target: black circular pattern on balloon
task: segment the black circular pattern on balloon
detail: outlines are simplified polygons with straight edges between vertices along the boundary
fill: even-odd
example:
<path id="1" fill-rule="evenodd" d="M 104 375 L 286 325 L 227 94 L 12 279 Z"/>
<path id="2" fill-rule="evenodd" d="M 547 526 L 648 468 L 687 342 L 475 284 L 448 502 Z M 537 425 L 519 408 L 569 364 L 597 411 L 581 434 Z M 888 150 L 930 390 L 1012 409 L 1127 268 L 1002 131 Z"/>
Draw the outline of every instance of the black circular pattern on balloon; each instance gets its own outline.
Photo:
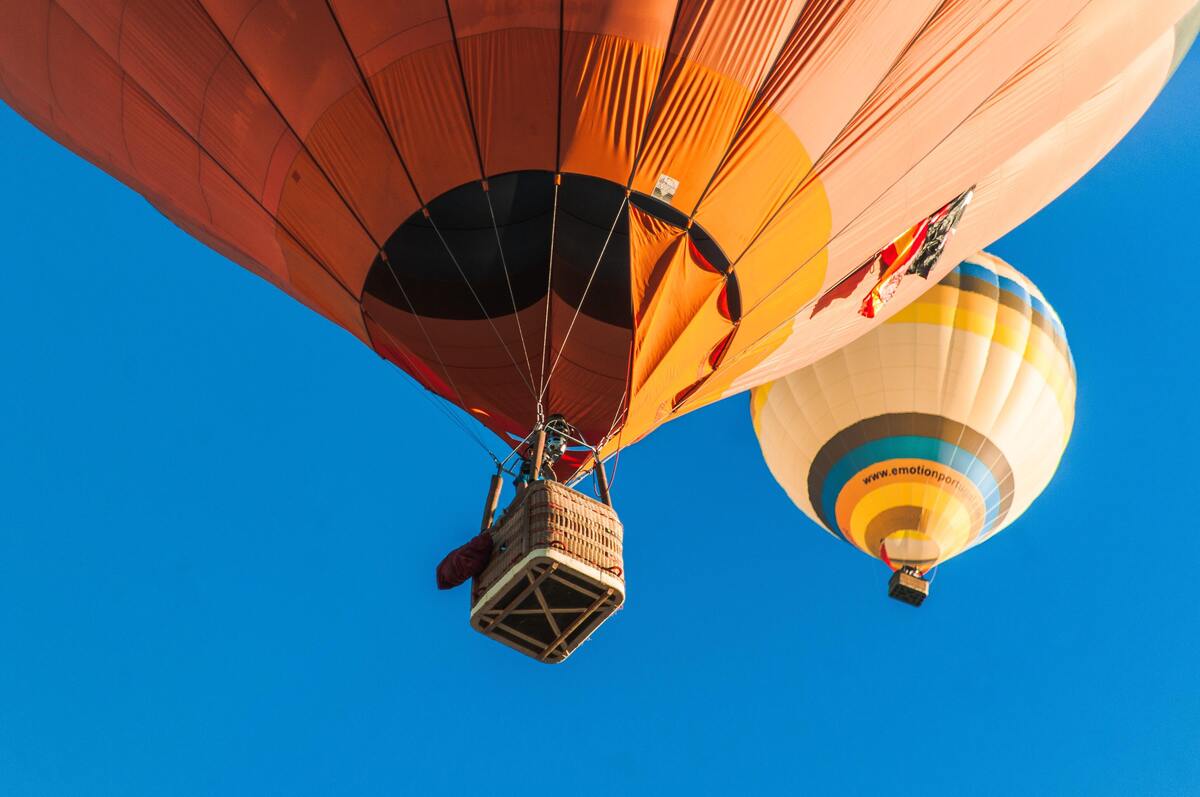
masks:
<path id="1" fill-rule="evenodd" d="M 587 316 L 623 328 L 631 328 L 628 204 L 623 207 L 624 186 L 587 175 L 563 174 L 559 192 L 557 215 L 554 211 L 554 175 L 546 171 L 520 171 L 488 178 L 488 193 L 478 181 L 455 187 L 428 203 L 429 218 L 421 210 L 413 214 L 389 237 L 384 247 L 390 265 L 377 256 L 368 275 L 364 291 L 399 310 L 431 318 L 465 320 L 502 317 L 534 305 L 546 295 L 552 220 L 555 224 L 553 291 L 565 302 Z M 727 272 L 730 265 L 721 248 L 695 223 L 688 232 L 699 253 L 717 270 Z M 628 203 L 682 229 L 687 216 L 665 203 L 635 192 Z M 591 288 L 586 286 L 595 267 Z"/>

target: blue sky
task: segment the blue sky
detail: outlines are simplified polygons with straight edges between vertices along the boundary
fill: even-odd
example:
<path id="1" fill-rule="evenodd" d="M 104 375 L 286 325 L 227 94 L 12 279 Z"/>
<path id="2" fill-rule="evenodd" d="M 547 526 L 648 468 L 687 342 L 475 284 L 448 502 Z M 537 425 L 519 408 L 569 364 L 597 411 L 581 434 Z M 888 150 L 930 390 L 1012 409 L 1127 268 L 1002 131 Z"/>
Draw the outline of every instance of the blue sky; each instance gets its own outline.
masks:
<path id="1" fill-rule="evenodd" d="M 468 630 L 466 592 L 435 592 L 432 566 L 476 527 L 488 461 L 395 371 L 352 338 L 187 237 L 136 196 L 0 108 L 0 259 L 5 277 L 0 312 L 0 780 L 1 795 L 264 795 L 526 793 L 545 787 L 571 794 L 806 792 L 964 794 L 1038 793 L 1195 795 L 1200 792 L 1200 610 L 1196 609 L 1197 489 L 1195 232 L 1200 204 L 1200 60 L 1192 55 L 1141 123 L 1096 170 L 1052 206 L 991 248 L 1037 281 L 1064 319 L 1078 364 L 1080 389 L 1076 430 L 1059 475 L 1029 512 L 1004 534 L 941 569 L 932 599 L 918 612 L 884 598 L 884 568 L 823 534 L 794 508 L 766 472 L 740 396 L 672 423 L 622 457 L 614 489 L 627 532 L 628 607 L 564 666 L 540 667 Z M 362 425 L 366 414 L 391 416 L 392 426 Z"/>

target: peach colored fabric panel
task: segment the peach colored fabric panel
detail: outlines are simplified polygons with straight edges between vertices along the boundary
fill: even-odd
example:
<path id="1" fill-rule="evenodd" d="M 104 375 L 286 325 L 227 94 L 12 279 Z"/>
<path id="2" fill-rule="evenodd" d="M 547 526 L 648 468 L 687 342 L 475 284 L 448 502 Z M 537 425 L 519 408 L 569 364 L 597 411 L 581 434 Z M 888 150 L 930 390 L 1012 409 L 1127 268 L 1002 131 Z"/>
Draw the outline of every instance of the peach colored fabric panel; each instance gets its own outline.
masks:
<path id="1" fill-rule="evenodd" d="M 742 253 L 759 226 L 738 222 L 744 216 L 764 220 L 776 213 L 813 167 L 812 161 L 824 151 L 886 74 L 904 47 L 938 4 L 938 0 L 924 0 L 902 3 L 880 0 L 840 3 L 825 0 L 807 4 L 758 100 L 748 111 L 746 125 L 693 215 L 719 240 L 732 258 Z"/>
<path id="2" fill-rule="evenodd" d="M 1173 52 L 1172 34 L 1164 34 L 1099 91 L 1060 122 L 978 182 L 974 198 L 930 281 L 938 278 L 971 253 L 997 239 L 1037 211 L 1081 177 L 1118 142 L 1148 108 L 1164 82 Z M 746 372 L 728 388 L 734 391 L 775 379 L 833 351 L 874 325 L 858 315 L 856 301 L 837 301 L 811 321 L 803 311 L 792 328 L 780 327 L 787 340 L 758 366 Z M 915 279 L 905 281 L 877 321 L 885 320 L 922 294 L 929 283 Z"/>
<path id="3" fill-rule="evenodd" d="M 1042 56 L 1001 85 L 959 129 L 905 172 L 901 182 L 872 200 L 853 223 L 839 230 L 835 220 L 828 252 L 829 262 L 824 283 L 829 286 L 857 267 L 878 248 L 881 239 L 911 223 L 914 215 L 934 209 L 982 177 L 988 168 L 993 168 L 1057 120 L 1052 115 L 1100 88 L 1109 75 L 1098 71 L 1102 63 L 1082 56 L 1098 47 L 1121 50 L 1129 56 L 1149 43 L 1137 32 L 1170 27 L 1178 10 L 1164 7 L 1161 18 L 1142 13 L 1140 23 L 1123 26 L 1092 9 L 1072 19 Z M 795 278 L 820 257 L 820 253 L 801 248 L 789 269 L 775 276 L 775 285 L 765 285 L 741 268 L 748 327 L 755 303 Z M 806 328 L 805 333 L 792 335 L 805 349 L 845 339 L 840 335 L 827 336 Z M 754 346 L 756 339 L 740 334 L 732 356 L 741 356 L 741 346 Z M 986 120 L 999 120 L 1010 127 L 988 134 Z M 840 185 L 838 180 L 826 179 L 820 182 L 830 192 Z M 808 324 L 803 312 L 794 323 L 797 331 Z M 834 196 L 830 196 L 830 208 L 838 207 Z M 954 265 L 948 260 L 943 260 L 943 269 Z M 1115 41 L 1124 35 L 1125 39 L 1120 46 Z M 793 202 L 802 200 L 804 190 Z"/>
<path id="4" fill-rule="evenodd" d="M 881 191 L 905 175 L 1024 65 L 1032 55 L 1047 45 L 1076 12 L 1084 0 L 1039 4 L 1014 4 L 1001 0 L 986 2 L 949 4 L 936 14 L 841 135 L 818 160 L 812 172 L 788 203 L 808 203 L 806 195 L 821 190 L 828 200 L 834 234 L 869 209 Z M 752 308 L 820 250 L 808 247 L 795 250 L 788 266 L 762 269 L 740 269 L 736 264 L 747 308 Z M 913 220 L 879 227 L 876 248 Z M 915 205 L 909 215 L 916 218 L 937 208 Z"/>

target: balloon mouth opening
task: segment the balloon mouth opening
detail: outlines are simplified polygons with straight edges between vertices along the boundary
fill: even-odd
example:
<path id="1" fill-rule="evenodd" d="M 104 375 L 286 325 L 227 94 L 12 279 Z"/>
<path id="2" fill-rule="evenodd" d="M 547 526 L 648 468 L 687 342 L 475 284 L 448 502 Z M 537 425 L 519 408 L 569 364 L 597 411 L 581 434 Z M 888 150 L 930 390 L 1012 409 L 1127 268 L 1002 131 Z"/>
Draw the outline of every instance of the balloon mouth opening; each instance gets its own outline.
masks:
<path id="1" fill-rule="evenodd" d="M 883 541 L 882 548 L 888 558 L 895 567 L 911 566 L 923 571 L 927 570 L 938 564 L 942 554 L 941 548 L 937 541 L 924 532 L 916 530 L 897 530 L 886 536 Z"/>

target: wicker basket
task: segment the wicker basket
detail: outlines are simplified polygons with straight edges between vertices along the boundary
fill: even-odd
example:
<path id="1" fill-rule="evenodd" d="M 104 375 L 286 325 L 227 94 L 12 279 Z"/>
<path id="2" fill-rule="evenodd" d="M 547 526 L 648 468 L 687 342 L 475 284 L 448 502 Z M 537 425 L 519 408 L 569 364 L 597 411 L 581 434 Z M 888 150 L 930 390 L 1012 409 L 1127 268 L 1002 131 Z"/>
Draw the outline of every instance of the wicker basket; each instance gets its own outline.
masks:
<path id="1" fill-rule="evenodd" d="M 929 582 L 922 578 L 917 570 L 908 566 L 904 566 L 894 572 L 889 581 L 888 596 L 907 604 L 919 607 L 928 595 L 929 591 Z"/>
<path id="2" fill-rule="evenodd" d="M 623 604 L 624 592 L 622 549 L 622 526 L 612 508 L 554 481 L 535 481 L 492 528 L 493 556 L 486 569 L 473 581 L 471 623 L 476 630 L 538 660 L 551 663 L 561 662 Z"/>

